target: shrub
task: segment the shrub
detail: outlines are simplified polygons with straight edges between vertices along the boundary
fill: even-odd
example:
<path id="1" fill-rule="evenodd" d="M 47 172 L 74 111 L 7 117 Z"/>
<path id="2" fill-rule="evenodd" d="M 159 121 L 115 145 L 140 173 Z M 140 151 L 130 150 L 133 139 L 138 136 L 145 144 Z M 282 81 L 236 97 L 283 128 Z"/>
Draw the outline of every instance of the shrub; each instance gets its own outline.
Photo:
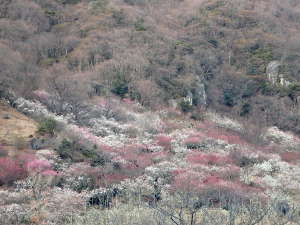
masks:
<path id="1" fill-rule="evenodd" d="M 81 143 L 77 141 L 71 141 L 67 139 L 63 139 L 59 146 L 58 146 L 56 150 L 62 159 L 69 159 L 74 162 L 79 162 L 86 161 L 90 162 L 91 166 L 103 166 L 108 162 L 110 161 L 109 157 L 108 157 L 101 152 L 97 151 L 97 147 L 95 146 L 84 145 Z"/>
<path id="2" fill-rule="evenodd" d="M 238 134 L 231 132 L 226 132 L 226 130 L 222 129 L 212 129 L 207 132 L 207 136 L 211 138 L 216 139 L 222 140 L 228 142 L 230 144 L 237 144 L 241 145 L 246 144 L 246 141 L 239 136 Z"/>
<path id="3" fill-rule="evenodd" d="M 73 156 L 72 155 L 73 146 L 72 142 L 68 141 L 70 140 L 64 139 L 63 139 L 57 150 L 57 151 L 59 154 L 61 158 L 66 159 L 71 158 L 71 160 Z"/>
<path id="4" fill-rule="evenodd" d="M 240 167 L 250 167 L 257 163 L 259 163 L 263 161 L 263 159 L 261 158 L 250 158 L 247 156 L 242 154 L 242 153 L 238 151 L 234 151 L 230 153 L 229 156 L 236 165 Z"/>
<path id="5" fill-rule="evenodd" d="M 0 143 L 0 157 L 5 157 L 9 154 L 8 153 L 1 145 Z"/>
<path id="6" fill-rule="evenodd" d="M 57 0 L 63 4 L 76 4 L 80 2 L 82 0 Z"/>
<path id="7" fill-rule="evenodd" d="M 139 135 L 139 131 L 136 127 L 132 126 L 128 127 L 125 129 L 125 134 L 130 138 L 135 138 Z"/>
<path id="8" fill-rule="evenodd" d="M 184 100 L 179 103 L 180 109 L 183 111 L 181 112 L 188 113 L 186 112 L 191 112 L 193 107 L 188 101 L 184 101 Z"/>
<path id="9" fill-rule="evenodd" d="M 103 208 L 109 208 L 111 206 L 113 198 L 116 197 L 119 192 L 119 190 L 115 188 L 111 190 L 107 190 L 106 192 L 100 192 L 95 194 L 88 199 L 88 204 L 91 205 L 97 205 L 102 207 Z"/>
<path id="10" fill-rule="evenodd" d="M 129 91 L 128 86 L 128 82 L 123 78 L 121 77 L 123 76 L 117 76 L 117 77 L 112 83 L 112 87 L 111 92 L 123 98 L 125 97 L 125 96 L 128 92 Z"/>
<path id="11" fill-rule="evenodd" d="M 251 110 L 251 105 L 248 103 L 246 103 L 242 105 L 240 113 L 240 116 L 244 117 L 245 116 L 249 114 Z"/>
<path id="12" fill-rule="evenodd" d="M 119 26 L 124 25 L 125 25 L 126 21 L 126 15 L 123 10 L 114 10 L 112 13 L 112 17 L 115 23 L 115 25 Z"/>
<path id="13" fill-rule="evenodd" d="M 228 163 L 232 161 L 229 158 L 229 157 L 216 154 L 195 153 L 191 153 L 187 155 L 187 161 L 188 161 L 192 163 L 200 164 L 213 165 L 223 165 Z"/>
<path id="14" fill-rule="evenodd" d="M 19 179 L 24 177 L 26 174 L 26 170 L 16 161 L 10 158 L 6 157 L 4 158 L 0 158 L 0 186 L 3 185 L 10 185 L 15 181 Z"/>
<path id="15" fill-rule="evenodd" d="M 144 20 L 145 19 L 141 18 L 137 20 L 134 25 L 137 32 L 138 31 L 146 31 L 147 29 L 144 24 Z"/>
<path id="16" fill-rule="evenodd" d="M 281 153 L 280 156 L 283 161 L 290 162 L 300 161 L 300 153 L 296 152 L 284 152 L 286 153 Z"/>
<path id="17" fill-rule="evenodd" d="M 239 160 L 238 165 L 241 167 L 245 167 L 253 165 L 259 161 L 253 158 L 249 158 L 245 156 L 242 156 Z"/>
<path id="18" fill-rule="evenodd" d="M 33 160 L 31 161 L 26 164 L 26 168 L 30 173 L 34 173 L 39 174 L 37 173 L 42 173 L 51 169 L 51 166 L 49 162 L 45 160 Z"/>
<path id="19" fill-rule="evenodd" d="M 109 2 L 106 0 L 94 0 L 90 2 L 89 5 L 90 8 L 94 13 L 99 12 L 104 12 L 106 9 Z"/>
<path id="20" fill-rule="evenodd" d="M 141 0 L 124 0 L 124 2 L 130 5 L 143 5 L 147 2 L 149 1 Z"/>
<path id="21" fill-rule="evenodd" d="M 225 90 L 223 93 L 223 101 L 224 105 L 231 107 L 234 107 L 232 106 L 236 105 L 236 99 L 235 101 L 236 96 L 236 92 L 235 94 L 233 90 Z"/>
<path id="22" fill-rule="evenodd" d="M 101 153 L 96 152 L 98 153 L 94 154 L 92 158 L 91 159 L 90 165 L 94 167 L 95 166 L 103 166 L 107 163 L 111 161 L 110 160 L 105 154 Z"/>
<path id="23" fill-rule="evenodd" d="M 192 119 L 198 121 L 204 121 L 205 117 L 204 113 L 199 110 L 194 110 L 196 111 L 193 111 L 190 117 Z"/>
<path id="24" fill-rule="evenodd" d="M 186 139 L 184 143 L 185 143 L 186 147 L 189 149 L 197 149 L 201 147 L 201 145 L 202 139 L 199 137 L 190 137 Z"/>
<path id="25" fill-rule="evenodd" d="M 33 150 L 39 150 L 43 148 L 47 143 L 45 139 L 41 138 L 42 139 L 38 138 L 32 138 L 30 141 L 30 145 Z"/>
<path id="26" fill-rule="evenodd" d="M 218 208 L 219 207 L 227 210 L 231 207 L 239 207 L 244 204 L 248 202 L 247 195 L 243 195 L 235 190 L 231 190 L 230 188 L 225 188 L 221 187 L 217 188 L 216 187 L 214 188 L 209 188 L 202 191 L 201 192 L 200 198 L 198 204 L 199 205 L 211 207 L 215 207 L 217 203 Z M 215 182 L 217 182 L 217 178 L 213 177 L 209 178 Z"/>
<path id="27" fill-rule="evenodd" d="M 49 134 L 52 136 L 54 135 L 57 127 L 57 123 L 54 119 L 50 118 L 49 118 L 45 120 L 40 122 L 38 128 L 38 133 L 42 135 Z"/>
<path id="28" fill-rule="evenodd" d="M 166 136 L 162 135 L 159 136 L 155 139 L 157 139 L 157 143 L 159 146 L 164 147 L 165 150 L 170 150 L 171 148 L 171 139 L 172 141 L 171 137 Z"/>

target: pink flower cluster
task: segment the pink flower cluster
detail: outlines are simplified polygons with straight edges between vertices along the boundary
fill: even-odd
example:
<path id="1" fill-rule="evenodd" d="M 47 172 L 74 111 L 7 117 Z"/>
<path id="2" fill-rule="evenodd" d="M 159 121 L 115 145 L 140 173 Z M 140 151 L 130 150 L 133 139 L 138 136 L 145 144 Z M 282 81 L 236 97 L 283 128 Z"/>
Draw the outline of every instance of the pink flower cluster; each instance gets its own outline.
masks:
<path id="1" fill-rule="evenodd" d="M 242 145 L 246 144 L 246 141 L 244 140 L 238 135 L 228 132 L 225 131 L 221 129 L 211 129 L 207 131 L 207 136 L 214 139 L 217 139 L 225 141 L 230 144 L 237 144 Z"/>
<path id="2" fill-rule="evenodd" d="M 188 148 L 193 149 L 199 148 L 199 145 L 206 137 L 205 133 L 199 132 L 194 134 L 189 136 L 189 137 L 185 139 L 184 143 Z"/>
<path id="3" fill-rule="evenodd" d="M 131 105 L 135 104 L 135 102 L 129 98 L 125 98 L 121 100 L 126 104 Z"/>
<path id="4" fill-rule="evenodd" d="M 203 183 L 202 181 L 204 178 L 204 174 L 199 173 L 192 170 L 186 169 L 178 169 L 174 171 L 173 172 L 173 181 L 171 186 L 171 190 L 175 191 L 178 190 L 189 191 L 193 191 L 198 190 L 198 189 L 203 187 Z"/>
<path id="5" fill-rule="evenodd" d="M 186 156 L 186 160 L 191 163 L 199 164 L 212 165 L 224 165 L 230 163 L 232 163 L 232 161 L 228 156 L 224 156 L 219 154 L 210 154 L 195 152 L 191 152 Z"/>
<path id="6" fill-rule="evenodd" d="M 44 160 L 40 160 L 36 159 L 35 160 L 31 161 L 26 164 L 26 168 L 29 174 L 41 174 L 45 176 L 53 176 L 57 175 L 57 172 L 53 171 L 51 165 L 48 161 Z"/>
<path id="7" fill-rule="evenodd" d="M 40 102 L 45 102 L 49 101 L 49 100 L 51 96 L 49 93 L 44 90 L 37 90 L 33 92 L 33 95 L 38 98 L 38 100 L 42 101 Z"/>
<path id="8" fill-rule="evenodd" d="M 168 136 L 162 135 L 160 135 L 156 137 L 156 139 L 157 145 L 158 145 L 164 148 L 164 150 L 171 150 L 171 144 L 172 138 Z"/>
<path id="9" fill-rule="evenodd" d="M 26 169 L 16 160 L 12 159 L 8 157 L 3 157 L 5 158 L 0 158 L 0 186 L 6 184 L 10 184 L 13 182 L 26 176 Z"/>
<path id="10" fill-rule="evenodd" d="M 103 142 L 102 142 L 100 137 L 95 136 L 92 132 L 90 132 L 88 128 L 84 127 L 79 127 L 74 125 L 72 128 L 71 128 L 75 135 L 77 135 L 79 139 L 81 139 L 82 142 L 89 141 L 89 142 L 98 146 L 101 145 L 103 145 Z"/>
<path id="11" fill-rule="evenodd" d="M 187 169 L 180 169 L 173 172 L 173 182 L 171 186 L 171 190 L 176 191 L 180 190 L 184 191 L 188 191 L 201 192 L 201 191 L 213 188 L 217 188 L 219 189 L 226 188 L 236 192 L 238 191 L 247 193 L 250 192 L 257 192 L 262 191 L 261 189 L 248 186 L 243 184 L 239 181 L 226 180 L 219 175 L 213 174 L 206 175 L 203 173 L 198 172 Z"/>
<path id="12" fill-rule="evenodd" d="M 295 162 L 299 161 L 300 163 L 300 153 L 298 152 L 283 152 L 285 153 L 281 153 L 280 156 L 283 161 L 288 162 Z"/>
<path id="13" fill-rule="evenodd" d="M 221 128 L 217 127 L 213 122 L 209 121 L 205 121 L 200 123 L 195 127 L 199 130 L 205 132 L 205 136 L 208 138 L 210 138 L 222 140 L 227 142 L 230 144 L 238 144 L 243 145 L 248 143 L 239 136 L 239 135 Z"/>
<path id="14" fill-rule="evenodd" d="M 131 145 L 127 146 L 124 146 L 124 147 L 120 149 L 119 154 L 121 157 L 123 159 L 129 163 L 124 167 L 135 169 L 140 168 L 138 169 L 143 169 L 149 166 L 153 163 L 152 161 L 151 154 L 149 154 L 147 146 L 141 145 Z"/>

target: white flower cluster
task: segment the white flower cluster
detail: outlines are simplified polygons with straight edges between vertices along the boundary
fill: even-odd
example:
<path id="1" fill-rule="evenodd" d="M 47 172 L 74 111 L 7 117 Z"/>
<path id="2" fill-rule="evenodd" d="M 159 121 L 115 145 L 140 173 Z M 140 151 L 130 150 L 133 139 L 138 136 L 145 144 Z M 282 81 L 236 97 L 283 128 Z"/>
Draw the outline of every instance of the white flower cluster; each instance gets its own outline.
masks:
<path id="1" fill-rule="evenodd" d="M 64 177 L 64 182 L 63 187 L 69 189 L 76 191 L 81 191 L 89 188 L 93 186 L 93 180 L 89 177 L 85 176 L 81 175 L 83 176 L 74 176 Z"/>
<path id="2" fill-rule="evenodd" d="M 284 162 L 277 158 L 278 159 L 272 159 L 263 162 L 259 164 L 255 164 L 252 168 L 248 168 L 247 171 L 243 170 L 241 177 L 247 178 L 251 180 L 261 182 L 263 186 L 274 188 L 293 189 L 295 190 L 300 189 L 300 166 L 294 165 Z"/>
<path id="3" fill-rule="evenodd" d="M 253 168 L 253 173 L 262 174 L 272 174 L 276 172 L 278 172 L 279 169 L 281 169 L 277 166 L 276 161 L 272 160 L 268 160 L 270 161 L 265 161 L 260 164 L 255 164 Z"/>
<path id="4" fill-rule="evenodd" d="M 150 166 L 146 168 L 145 169 L 145 173 L 150 176 L 153 177 L 166 177 L 170 175 L 170 173 L 178 168 L 178 164 L 177 166 L 175 163 L 168 161 L 164 161 L 157 164 Z"/>
<path id="5" fill-rule="evenodd" d="M 293 149 L 298 148 L 300 147 L 300 143 L 297 142 L 295 137 L 292 133 L 288 132 L 281 131 L 278 127 L 270 127 L 266 132 L 264 135 L 264 139 L 271 142 L 282 145 L 283 146 L 288 149 Z"/>
<path id="6" fill-rule="evenodd" d="M 62 224 L 65 219 L 65 218 L 69 217 L 74 216 L 83 211 L 84 211 L 86 203 L 85 198 L 86 193 L 82 192 L 83 193 L 78 193 L 69 189 L 65 188 L 64 189 L 58 188 L 57 187 L 50 190 L 46 193 L 44 204 L 41 209 L 43 212 L 47 212 L 47 218 L 46 216 L 47 223 L 54 224 Z"/>
<path id="7" fill-rule="evenodd" d="M 3 206 L 0 207 L 0 224 L 19 224 L 23 221 L 25 217 L 28 213 L 28 210 L 27 210 L 22 206 L 19 204 L 14 203 L 9 205 Z"/>
<path id="8" fill-rule="evenodd" d="M 21 97 L 22 98 L 19 98 L 14 102 L 16 106 L 17 109 L 21 112 L 32 117 L 37 118 L 52 118 L 61 123 L 64 125 L 65 125 L 69 122 L 74 122 L 73 117 L 74 116 L 70 114 L 64 117 L 65 116 L 58 116 L 53 113 L 49 112 L 47 108 L 39 102 L 35 101 L 35 102 L 27 100 Z"/>
<path id="9" fill-rule="evenodd" d="M 33 189 L 34 186 L 33 181 L 31 177 L 28 177 L 25 179 L 15 181 L 14 186 L 15 184 L 15 191 L 19 192 L 23 192 L 25 190 L 29 190 Z"/>
<path id="10" fill-rule="evenodd" d="M 13 190 L 0 190 L 0 206 L 16 202 L 23 202 L 31 196 L 31 192 L 23 189 L 24 190 L 16 191 L 18 190 L 11 191 Z"/>
<path id="11" fill-rule="evenodd" d="M 142 114 L 136 115 L 136 121 L 133 122 L 133 125 L 139 128 L 145 132 L 152 134 L 155 134 L 162 130 L 164 126 L 159 116 L 159 115 L 148 112 Z"/>
<path id="12" fill-rule="evenodd" d="M 212 112 L 207 112 L 206 114 L 206 118 L 215 123 L 219 126 L 224 128 L 239 132 L 243 130 L 243 126 L 236 121 L 233 120 L 229 118 L 224 116 L 220 116 L 219 114 Z"/>
<path id="13" fill-rule="evenodd" d="M 154 182 L 154 178 L 151 177 L 146 175 L 141 175 L 143 176 L 138 177 L 135 179 L 127 179 L 123 181 L 118 185 L 116 186 L 120 189 L 123 190 L 128 193 L 134 194 L 135 193 L 139 195 L 144 194 L 146 195 L 154 192 L 154 188 L 153 186 Z"/>
<path id="14" fill-rule="evenodd" d="M 52 165 L 56 163 L 59 158 L 58 154 L 53 150 L 45 149 L 41 150 L 40 150 L 35 153 L 35 155 L 36 155 L 38 159 L 47 161 Z"/>

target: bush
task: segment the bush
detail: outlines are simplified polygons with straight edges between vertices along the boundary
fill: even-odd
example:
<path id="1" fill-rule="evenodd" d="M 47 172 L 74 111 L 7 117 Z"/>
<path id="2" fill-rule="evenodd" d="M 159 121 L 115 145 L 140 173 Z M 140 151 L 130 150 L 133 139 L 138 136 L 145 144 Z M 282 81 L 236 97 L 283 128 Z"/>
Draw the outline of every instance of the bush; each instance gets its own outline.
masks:
<path id="1" fill-rule="evenodd" d="M 98 12 L 96 11 L 100 12 L 104 12 L 106 10 L 108 3 L 108 1 L 106 0 L 94 0 L 90 2 L 89 5 L 90 9 L 93 10 L 94 13 Z"/>
<path id="2" fill-rule="evenodd" d="M 128 86 L 128 81 L 125 80 L 121 75 L 117 75 L 116 79 L 112 82 L 112 87 L 111 92 L 123 98 L 125 97 L 125 96 L 128 92 L 129 91 Z"/>
<path id="3" fill-rule="evenodd" d="M 82 0 L 57 0 L 63 4 L 76 4 L 80 2 Z"/>
<path id="4" fill-rule="evenodd" d="M 248 196 L 247 196 L 235 191 L 228 188 L 223 188 L 219 187 L 221 188 L 213 188 L 207 189 L 202 191 L 200 196 L 201 196 L 199 200 L 198 205 L 212 207 L 216 204 L 221 208 L 228 210 L 231 208 L 240 207 L 245 204 L 249 202 L 248 200 Z"/>
<path id="5" fill-rule="evenodd" d="M 98 154 L 95 154 L 93 158 L 91 160 L 90 165 L 93 167 L 99 166 L 103 166 L 107 163 L 110 162 L 109 158 L 103 154 L 96 153 Z"/>
<path id="6" fill-rule="evenodd" d="M 0 158 L 0 186 L 3 185 L 10 185 L 15 181 L 19 179 L 24 177 L 26 174 L 26 170 L 19 164 L 14 160 L 7 157 L 3 158 Z"/>
<path id="7" fill-rule="evenodd" d="M 192 119 L 198 121 L 204 121 L 204 115 L 201 111 L 197 110 L 195 111 L 193 111 L 190 117 Z"/>
<path id="8" fill-rule="evenodd" d="M 138 137 L 139 133 L 139 131 L 136 127 L 132 126 L 126 128 L 124 133 L 130 138 L 134 138 Z"/>
<path id="9" fill-rule="evenodd" d="M 66 159 L 71 158 L 72 160 L 72 154 L 73 146 L 71 142 L 66 139 L 63 139 L 63 140 L 59 146 L 57 150 L 57 151 L 59 154 L 61 158 Z"/>
<path id="10" fill-rule="evenodd" d="M 70 141 L 64 138 L 56 150 L 62 159 L 69 159 L 74 162 L 80 162 L 85 160 L 90 162 L 90 165 L 94 167 L 99 166 L 103 166 L 108 162 L 110 161 L 108 157 L 102 153 L 97 151 L 95 146 L 93 147 L 89 146 L 85 146 L 80 143 L 76 141 Z"/>
<path id="11" fill-rule="evenodd" d="M 149 1 L 143 0 L 124 0 L 124 2 L 130 5 L 143 5 L 147 2 Z"/>
<path id="12" fill-rule="evenodd" d="M 230 153 L 229 157 L 232 159 L 233 163 L 242 168 L 245 167 L 250 167 L 257 163 L 259 163 L 263 161 L 263 159 L 255 158 L 250 158 L 244 155 L 243 155 L 238 151 L 234 151 Z"/>
<path id="13" fill-rule="evenodd" d="M 112 13 L 112 17 L 114 21 L 116 26 L 121 26 L 126 24 L 126 15 L 123 10 L 114 10 Z"/>
<path id="14" fill-rule="evenodd" d="M 95 194 L 88 199 L 88 205 L 92 206 L 93 205 L 97 205 L 103 208 L 109 208 L 111 206 L 113 198 L 117 196 L 119 194 L 119 190 L 115 188 L 111 190 L 107 190 L 106 192 L 100 192 Z"/>
<path id="15" fill-rule="evenodd" d="M 38 129 L 38 133 L 42 135 L 49 134 L 52 136 L 54 135 L 57 127 L 57 123 L 54 119 L 50 118 L 46 119 L 45 121 L 41 121 L 39 124 Z"/>
<path id="16" fill-rule="evenodd" d="M 230 163 L 231 161 L 229 158 L 229 157 L 216 154 L 194 153 L 196 152 L 188 154 L 186 159 L 191 163 L 199 164 L 216 165 L 224 165 Z"/>
<path id="17" fill-rule="evenodd" d="M 161 135 L 156 138 L 157 140 L 157 144 L 162 147 L 165 149 L 163 150 L 171 150 L 171 144 L 172 138 L 167 136 Z"/>
<path id="18" fill-rule="evenodd" d="M 8 152 L 4 149 L 2 145 L 0 143 L 0 157 L 6 157 L 8 154 Z"/>
<path id="19" fill-rule="evenodd" d="M 46 144 L 46 140 L 42 138 L 43 139 L 37 138 L 32 138 L 30 141 L 30 145 L 33 150 L 39 150 L 43 148 L 43 146 L 44 148 Z"/>
<path id="20" fill-rule="evenodd" d="M 140 18 L 142 19 L 138 19 L 135 23 L 134 25 L 136 30 L 137 31 L 146 31 L 147 29 L 144 24 L 144 19 Z"/>
<path id="21" fill-rule="evenodd" d="M 184 100 L 180 102 L 179 105 L 182 111 L 182 112 L 187 113 L 187 112 L 191 112 L 193 107 L 188 101 L 184 101 Z"/>
<path id="22" fill-rule="evenodd" d="M 201 146 L 202 139 L 198 137 L 190 137 L 186 139 L 184 143 L 185 143 L 186 147 L 189 149 L 199 149 Z"/>
<path id="23" fill-rule="evenodd" d="M 236 105 L 235 96 L 236 98 L 235 92 L 234 94 L 233 90 L 225 90 L 223 93 L 223 101 L 224 105 L 231 107 L 234 107 L 232 106 Z"/>
<path id="24" fill-rule="evenodd" d="M 240 113 L 240 117 L 241 115 L 242 117 L 248 115 L 250 113 L 251 109 L 251 105 L 248 103 L 246 103 L 242 105 Z"/>
<path id="25" fill-rule="evenodd" d="M 300 161 L 300 153 L 298 152 L 285 152 L 281 154 L 280 155 L 281 159 L 286 162 L 293 162 Z"/>

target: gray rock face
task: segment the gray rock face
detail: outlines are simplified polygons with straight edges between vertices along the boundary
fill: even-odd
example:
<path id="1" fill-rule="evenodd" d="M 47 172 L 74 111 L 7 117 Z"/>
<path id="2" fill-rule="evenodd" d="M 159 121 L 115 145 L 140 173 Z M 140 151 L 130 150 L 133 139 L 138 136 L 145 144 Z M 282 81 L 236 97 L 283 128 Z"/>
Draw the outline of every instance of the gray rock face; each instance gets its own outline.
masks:
<path id="1" fill-rule="evenodd" d="M 287 87 L 291 84 L 292 84 L 292 82 L 286 79 L 284 75 L 279 73 L 280 71 L 280 67 L 282 64 L 278 61 L 271 61 L 268 65 L 266 69 L 266 74 L 267 72 L 268 79 L 272 84 L 273 85 L 279 85 Z"/>
<path id="2" fill-rule="evenodd" d="M 279 69 L 281 65 L 282 64 L 278 61 L 271 61 L 268 65 L 266 69 L 266 74 L 267 72 L 268 79 L 273 85 L 277 83 L 278 82 L 279 74 Z"/>
<path id="3" fill-rule="evenodd" d="M 184 99 L 185 103 L 186 101 L 191 107 L 193 104 L 193 97 L 194 97 L 192 93 L 189 91 L 188 92 L 185 98 Z"/>
<path id="4" fill-rule="evenodd" d="M 202 106 L 206 106 L 207 104 L 207 97 L 205 89 L 205 85 L 201 82 L 200 81 L 196 83 L 193 93 L 193 103 L 196 105 Z"/>

